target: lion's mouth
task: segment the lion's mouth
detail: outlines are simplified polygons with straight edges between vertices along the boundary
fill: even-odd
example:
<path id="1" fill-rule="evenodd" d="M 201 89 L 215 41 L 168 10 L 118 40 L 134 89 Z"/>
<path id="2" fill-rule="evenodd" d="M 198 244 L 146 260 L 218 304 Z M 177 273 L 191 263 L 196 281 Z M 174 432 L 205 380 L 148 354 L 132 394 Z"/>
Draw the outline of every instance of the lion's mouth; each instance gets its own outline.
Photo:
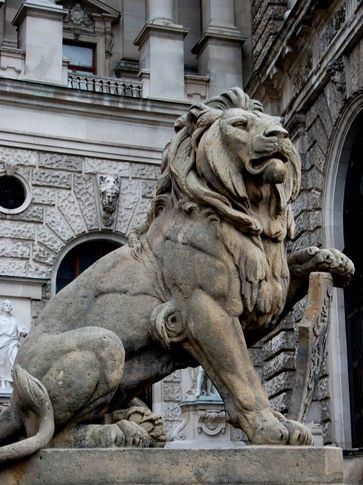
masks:
<path id="1" fill-rule="evenodd" d="M 251 161 L 250 167 L 247 168 L 249 172 L 254 174 L 258 174 L 264 171 L 267 165 L 271 164 L 276 165 L 286 164 L 288 160 L 286 156 L 281 153 L 274 153 L 274 154 L 253 159 Z"/>

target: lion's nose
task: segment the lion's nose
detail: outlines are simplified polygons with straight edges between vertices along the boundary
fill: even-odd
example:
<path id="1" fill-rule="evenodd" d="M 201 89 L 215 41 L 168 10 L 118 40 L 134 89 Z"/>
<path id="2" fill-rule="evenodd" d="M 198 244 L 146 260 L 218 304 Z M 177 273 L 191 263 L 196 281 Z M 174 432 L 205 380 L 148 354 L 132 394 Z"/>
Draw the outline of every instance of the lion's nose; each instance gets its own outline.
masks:
<path id="1" fill-rule="evenodd" d="M 288 137 L 288 131 L 281 127 L 270 127 L 272 128 L 267 128 L 264 133 L 264 136 L 269 137 L 282 137 L 284 138 Z"/>

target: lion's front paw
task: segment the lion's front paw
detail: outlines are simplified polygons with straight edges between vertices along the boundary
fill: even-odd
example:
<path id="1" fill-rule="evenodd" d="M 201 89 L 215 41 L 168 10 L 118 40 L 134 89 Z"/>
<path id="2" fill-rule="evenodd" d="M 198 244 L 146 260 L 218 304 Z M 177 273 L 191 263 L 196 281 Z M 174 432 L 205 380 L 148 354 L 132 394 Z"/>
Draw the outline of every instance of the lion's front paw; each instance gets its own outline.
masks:
<path id="1" fill-rule="evenodd" d="M 266 445 L 284 445 L 309 446 L 313 444 L 313 438 L 311 432 L 302 424 L 292 420 L 287 419 L 281 414 L 270 409 L 265 409 L 258 417 L 258 425 L 251 439 L 251 444 Z"/>
<path id="2" fill-rule="evenodd" d="M 288 261 L 291 274 L 298 276 L 306 276 L 315 271 L 328 272 L 332 274 L 334 282 L 334 286 L 343 287 L 347 285 L 351 279 L 354 273 L 354 264 L 349 258 L 338 250 L 334 249 L 320 249 L 316 247 L 308 247 L 297 252 L 290 256 Z"/>

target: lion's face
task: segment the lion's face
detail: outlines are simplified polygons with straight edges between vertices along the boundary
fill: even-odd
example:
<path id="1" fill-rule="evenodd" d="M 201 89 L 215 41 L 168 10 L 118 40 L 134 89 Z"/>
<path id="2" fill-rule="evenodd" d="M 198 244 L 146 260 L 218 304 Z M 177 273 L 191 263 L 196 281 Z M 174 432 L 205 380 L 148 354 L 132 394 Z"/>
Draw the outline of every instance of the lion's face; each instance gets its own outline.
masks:
<path id="1" fill-rule="evenodd" d="M 283 183 L 287 175 L 287 169 L 288 155 L 285 148 L 287 141 L 288 133 L 282 126 L 279 119 L 259 112 L 251 112 L 237 108 L 225 111 L 219 121 L 219 126 L 220 138 L 228 151 L 232 152 L 233 156 L 231 160 L 240 164 L 240 168 L 242 168 L 252 175 L 257 175 L 261 174 L 262 180 L 266 183 Z M 210 135 L 213 136 L 212 132 L 212 128 Z"/>

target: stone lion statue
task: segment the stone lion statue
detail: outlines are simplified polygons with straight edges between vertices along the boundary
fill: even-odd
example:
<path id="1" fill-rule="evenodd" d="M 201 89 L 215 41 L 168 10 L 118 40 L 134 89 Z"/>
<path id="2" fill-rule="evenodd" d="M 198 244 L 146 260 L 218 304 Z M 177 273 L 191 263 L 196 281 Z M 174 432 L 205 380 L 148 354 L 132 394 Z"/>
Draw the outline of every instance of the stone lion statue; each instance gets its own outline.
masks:
<path id="1" fill-rule="evenodd" d="M 270 331 L 299 298 L 307 292 L 309 272 L 317 270 L 331 272 L 336 285 L 345 285 L 355 269 L 349 259 L 336 250 L 305 249 L 287 258 L 285 243 L 294 233 L 294 224 L 291 203 L 299 194 L 300 160 L 279 119 L 263 113 L 260 103 L 251 99 L 239 88 L 234 88 L 202 104 L 192 106 L 187 114 L 178 119 L 175 126 L 176 135 L 164 151 L 161 177 L 145 225 L 130 235 L 129 244 L 103 257 L 53 298 L 45 308 L 19 350 L 14 371 L 14 389 L 10 407 L 0 415 L 0 461 L 26 456 L 46 446 L 162 446 L 165 440 L 159 418 L 135 399 L 145 387 L 165 377 L 177 369 L 202 365 L 224 400 L 227 419 L 234 426 L 242 429 L 252 444 L 310 445 L 313 437 L 306 427 L 272 410 L 249 356 L 248 347 Z"/>

